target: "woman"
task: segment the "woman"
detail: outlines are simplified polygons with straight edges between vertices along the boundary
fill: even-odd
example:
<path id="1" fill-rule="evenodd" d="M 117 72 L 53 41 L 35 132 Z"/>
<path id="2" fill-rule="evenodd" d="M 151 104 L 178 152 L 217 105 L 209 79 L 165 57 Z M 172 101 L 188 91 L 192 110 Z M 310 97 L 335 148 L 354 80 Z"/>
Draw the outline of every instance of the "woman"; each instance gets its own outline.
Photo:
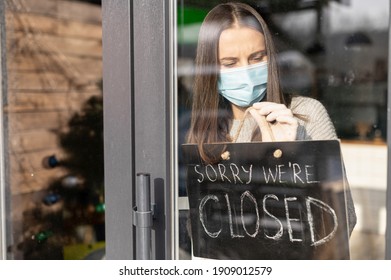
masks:
<path id="1" fill-rule="evenodd" d="M 284 98 L 280 88 L 276 58 L 276 54 L 270 33 L 262 17 L 251 7 L 242 3 L 225 3 L 217 6 L 208 13 L 200 29 L 196 61 L 196 71 L 191 124 L 188 136 L 188 142 L 197 144 L 202 158 L 205 162 L 210 163 L 218 160 L 206 151 L 203 144 L 225 142 L 276 141 L 315 140 L 325 140 L 338 139 L 334 127 L 323 105 L 315 99 L 303 97 Z M 349 227 L 350 234 L 356 222 L 356 217 L 350 191 L 347 192 Z"/>

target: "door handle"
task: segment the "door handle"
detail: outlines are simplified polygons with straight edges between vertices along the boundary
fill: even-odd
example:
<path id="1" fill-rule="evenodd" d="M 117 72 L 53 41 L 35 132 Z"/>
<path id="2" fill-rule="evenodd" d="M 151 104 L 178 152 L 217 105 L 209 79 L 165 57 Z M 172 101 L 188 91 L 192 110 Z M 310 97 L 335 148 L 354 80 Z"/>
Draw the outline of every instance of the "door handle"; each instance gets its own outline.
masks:
<path id="1" fill-rule="evenodd" d="M 136 229 L 136 260 L 147 260 L 151 259 L 151 232 L 153 224 L 153 208 L 151 204 L 150 175 L 149 173 L 137 173 L 136 192 L 136 205 L 133 209 L 133 224 Z"/>

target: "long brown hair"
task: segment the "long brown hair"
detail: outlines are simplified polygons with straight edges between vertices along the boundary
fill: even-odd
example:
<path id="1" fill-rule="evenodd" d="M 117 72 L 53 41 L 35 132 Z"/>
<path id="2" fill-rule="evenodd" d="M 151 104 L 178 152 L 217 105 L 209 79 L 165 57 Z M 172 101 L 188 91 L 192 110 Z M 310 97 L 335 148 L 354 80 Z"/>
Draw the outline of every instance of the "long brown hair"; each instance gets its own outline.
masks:
<path id="1" fill-rule="evenodd" d="M 229 127 L 232 116 L 232 110 L 229 102 L 218 93 L 217 85 L 220 65 L 218 59 L 219 39 L 222 32 L 236 25 L 248 27 L 252 28 L 262 33 L 265 39 L 266 53 L 268 60 L 268 76 L 266 100 L 278 103 L 285 103 L 283 96 L 280 89 L 275 50 L 271 35 L 265 22 L 255 9 L 248 5 L 241 3 L 230 2 L 218 5 L 208 13 L 203 22 L 199 33 L 196 60 L 194 88 L 192 109 L 191 124 L 187 139 L 188 142 L 197 144 L 202 158 L 205 162 L 212 162 L 215 160 L 212 155 L 205 150 L 204 144 L 213 143 L 230 142 Z"/>

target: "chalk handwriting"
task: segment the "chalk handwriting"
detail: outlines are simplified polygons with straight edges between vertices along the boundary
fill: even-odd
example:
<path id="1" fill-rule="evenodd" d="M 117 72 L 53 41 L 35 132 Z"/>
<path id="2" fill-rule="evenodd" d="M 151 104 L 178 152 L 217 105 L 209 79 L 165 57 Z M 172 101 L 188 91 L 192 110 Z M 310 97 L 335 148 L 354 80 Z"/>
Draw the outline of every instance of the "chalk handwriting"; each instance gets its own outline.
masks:
<path id="1" fill-rule="evenodd" d="M 328 205 L 320 200 L 310 197 L 308 197 L 306 201 L 307 212 L 308 214 L 308 219 L 310 227 L 310 231 L 311 235 L 312 245 L 315 246 L 321 245 L 327 242 L 333 238 L 337 230 L 338 226 L 338 222 L 336 214 L 334 210 Z M 311 204 L 313 204 L 325 211 L 329 213 L 332 217 L 334 226 L 332 231 L 327 236 L 320 240 L 316 241 L 315 240 L 313 222 L 313 217 L 311 209 Z"/>
<path id="2" fill-rule="evenodd" d="M 261 175 L 266 183 L 284 183 L 291 182 L 295 184 L 310 184 L 319 183 L 320 181 L 316 180 L 316 174 L 313 173 L 314 166 L 312 165 L 295 163 L 290 162 L 287 164 L 281 164 L 273 166 L 253 166 L 252 164 L 246 165 L 238 165 L 234 163 L 230 163 L 228 166 L 220 163 L 216 165 L 194 165 L 194 170 L 197 175 L 197 180 L 200 184 L 205 181 L 214 182 L 218 180 L 228 183 L 237 184 L 249 184 L 252 182 L 254 175 Z"/>
<path id="3" fill-rule="evenodd" d="M 217 238 L 219 235 L 221 231 L 221 228 L 219 231 L 215 232 L 209 232 L 205 224 L 204 216 L 204 212 L 203 209 L 206 203 L 211 199 L 215 201 L 215 202 L 219 202 L 219 200 L 217 196 L 213 195 L 206 195 L 201 201 L 199 207 L 199 213 L 200 213 L 199 217 L 201 224 L 202 224 L 205 231 L 209 236 L 213 238 Z"/>
<path id="4" fill-rule="evenodd" d="M 279 226 L 279 230 L 277 232 L 274 236 L 270 236 L 265 233 L 265 237 L 271 239 L 275 240 L 279 240 L 282 237 L 283 233 L 283 225 L 281 221 L 276 217 L 269 212 L 266 207 L 266 200 L 270 198 L 271 198 L 278 201 L 279 200 L 277 196 L 273 194 L 268 194 L 264 196 L 263 201 L 263 210 L 266 215 L 270 217 L 277 222 Z"/>
<path id="5" fill-rule="evenodd" d="M 228 215 L 229 227 L 229 235 L 233 238 L 243 238 L 246 236 L 235 233 L 233 229 L 241 226 L 248 237 L 255 238 L 260 234 L 261 220 L 260 210 L 257 199 L 250 191 L 244 191 L 240 197 L 240 210 L 241 220 L 233 219 L 232 208 L 229 195 L 228 193 L 224 193 L 225 205 L 221 205 L 222 201 L 220 201 L 217 195 L 210 194 L 203 197 L 200 201 L 198 209 L 199 211 L 199 220 L 206 234 L 212 238 L 218 238 L 223 230 L 222 226 L 218 231 L 211 231 L 208 227 L 207 211 L 204 210 L 206 203 L 216 203 L 219 209 L 224 209 L 226 206 L 226 214 Z M 318 199 L 308 196 L 305 197 L 305 209 L 307 213 L 307 221 L 302 221 L 299 219 L 290 217 L 290 203 L 296 201 L 298 197 L 292 196 L 284 198 L 285 216 L 286 229 L 290 242 L 303 242 L 303 240 L 298 238 L 293 238 L 293 231 L 292 222 L 302 222 L 307 223 L 310 231 L 311 246 L 319 246 L 331 240 L 334 236 L 338 227 L 337 217 L 335 211 L 326 203 Z M 332 217 L 333 225 L 333 229 L 324 237 L 318 240 L 315 234 L 316 228 L 313 217 L 313 211 L 311 206 L 319 208 L 324 213 L 329 215 Z M 269 235 L 266 231 L 262 231 L 265 238 L 275 240 L 279 240 L 283 237 L 284 229 L 283 222 L 269 211 L 267 207 L 267 200 L 271 199 L 279 202 L 279 198 L 274 194 L 265 194 L 262 199 L 262 208 L 265 218 L 271 218 L 278 225 L 278 229 L 274 235 Z M 244 202 L 245 200 L 253 205 L 255 217 L 254 228 L 250 233 L 247 227 L 248 222 L 245 222 L 245 215 L 243 209 Z M 214 213 L 208 213 L 211 215 Z"/>

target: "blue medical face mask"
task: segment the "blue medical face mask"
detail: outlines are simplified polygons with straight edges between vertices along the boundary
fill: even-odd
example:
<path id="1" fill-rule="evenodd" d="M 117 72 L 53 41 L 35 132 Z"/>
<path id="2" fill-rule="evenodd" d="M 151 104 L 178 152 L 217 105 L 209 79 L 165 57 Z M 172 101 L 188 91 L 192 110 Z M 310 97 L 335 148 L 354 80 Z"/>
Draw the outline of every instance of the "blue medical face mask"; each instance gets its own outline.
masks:
<path id="1" fill-rule="evenodd" d="M 267 62 L 261 62 L 253 65 L 228 69 L 224 69 L 220 71 L 220 75 L 218 83 L 218 90 L 220 94 L 232 103 L 240 107 L 248 107 L 257 102 L 263 99 L 266 93 L 268 72 Z"/>

